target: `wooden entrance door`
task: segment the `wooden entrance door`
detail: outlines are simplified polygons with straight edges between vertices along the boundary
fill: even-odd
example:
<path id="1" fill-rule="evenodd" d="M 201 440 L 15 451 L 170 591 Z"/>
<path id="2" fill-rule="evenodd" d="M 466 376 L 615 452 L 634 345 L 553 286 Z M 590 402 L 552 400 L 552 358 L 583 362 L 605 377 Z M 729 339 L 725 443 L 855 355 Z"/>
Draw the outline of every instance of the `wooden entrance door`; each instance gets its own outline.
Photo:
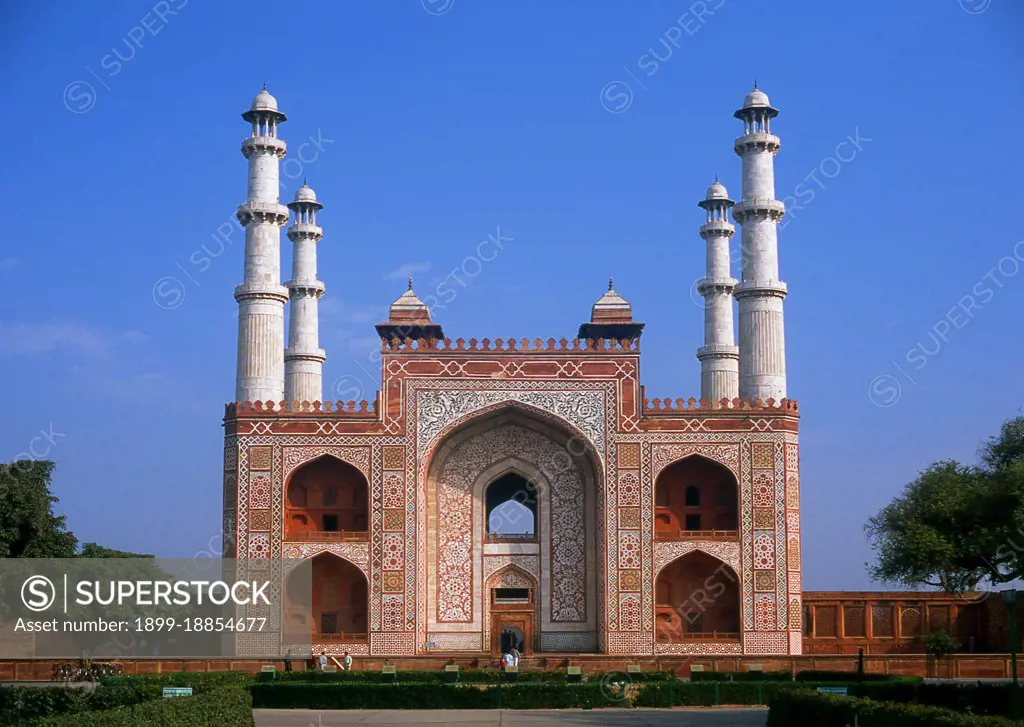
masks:
<path id="1" fill-rule="evenodd" d="M 521 611 L 511 611 L 507 612 L 497 611 L 491 614 L 492 631 L 491 636 L 491 653 L 497 655 L 502 654 L 502 635 L 507 632 L 511 634 L 518 650 L 523 654 L 532 653 L 533 637 L 533 614 Z"/>

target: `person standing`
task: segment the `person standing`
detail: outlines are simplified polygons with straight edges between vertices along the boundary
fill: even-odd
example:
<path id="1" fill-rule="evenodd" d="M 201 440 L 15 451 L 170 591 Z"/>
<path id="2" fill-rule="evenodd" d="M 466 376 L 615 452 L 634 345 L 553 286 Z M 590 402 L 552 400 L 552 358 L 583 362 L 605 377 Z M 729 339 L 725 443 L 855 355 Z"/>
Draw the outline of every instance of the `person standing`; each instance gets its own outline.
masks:
<path id="1" fill-rule="evenodd" d="M 328 664 L 328 659 L 325 651 L 322 651 L 318 659 L 320 671 L 325 671 Z"/>
<path id="2" fill-rule="evenodd" d="M 343 656 L 342 662 L 342 666 L 343 670 L 347 672 L 352 670 L 353 659 L 350 654 L 346 651 Z"/>
<path id="3" fill-rule="evenodd" d="M 519 661 L 521 655 L 517 648 L 513 646 L 510 652 L 511 658 L 512 666 L 518 667 Z"/>

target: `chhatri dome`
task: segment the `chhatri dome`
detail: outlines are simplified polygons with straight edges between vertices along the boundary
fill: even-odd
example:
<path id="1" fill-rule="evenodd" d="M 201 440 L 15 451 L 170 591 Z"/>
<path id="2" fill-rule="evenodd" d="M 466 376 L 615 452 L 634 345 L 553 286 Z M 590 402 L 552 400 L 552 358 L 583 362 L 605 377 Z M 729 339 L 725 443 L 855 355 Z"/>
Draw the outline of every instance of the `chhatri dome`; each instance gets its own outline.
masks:
<path id="1" fill-rule="evenodd" d="M 278 105 L 276 98 L 269 93 L 264 85 L 263 89 L 255 96 L 250 109 L 252 111 L 266 111 L 279 112 Z"/>
<path id="2" fill-rule="evenodd" d="M 384 323 L 374 326 L 382 338 L 390 340 L 395 339 L 401 340 L 410 339 L 443 339 L 444 335 L 441 326 L 431 321 L 429 308 L 418 296 L 413 289 L 413 282 L 411 276 L 408 281 L 408 289 L 390 305 L 388 320 Z"/>
<path id="3" fill-rule="evenodd" d="M 770 102 L 768 96 L 762 91 L 758 89 L 755 82 L 755 88 L 744 97 L 743 108 L 760 107 L 770 107 Z"/>
<path id="4" fill-rule="evenodd" d="M 607 291 L 593 304 L 591 319 L 589 323 L 580 324 L 578 335 L 579 339 L 611 339 L 615 340 L 626 339 L 638 339 L 645 324 L 633 322 L 631 305 L 627 300 L 614 290 L 612 277 L 610 277 Z"/>
<path id="5" fill-rule="evenodd" d="M 294 202 L 299 203 L 303 202 L 308 203 L 319 204 L 314 190 L 309 186 L 305 179 L 303 185 L 296 192 Z"/>
<path id="6" fill-rule="evenodd" d="M 746 95 L 744 99 L 742 108 L 733 113 L 735 118 L 746 119 L 752 117 L 764 117 L 773 118 L 778 115 L 778 110 L 772 107 L 768 96 L 758 88 L 755 80 L 753 90 Z"/>
<path id="7" fill-rule="evenodd" d="M 243 119 L 252 123 L 259 117 L 265 117 L 269 115 L 275 117 L 278 122 L 287 121 L 286 115 L 279 110 L 278 103 L 275 97 L 268 92 L 264 83 L 263 88 L 254 98 L 250 107 L 246 112 L 242 114 Z"/>
<path id="8" fill-rule="evenodd" d="M 717 200 L 728 200 L 728 192 L 725 186 L 719 182 L 716 178 L 713 184 L 708 188 L 705 199 L 708 201 Z"/>

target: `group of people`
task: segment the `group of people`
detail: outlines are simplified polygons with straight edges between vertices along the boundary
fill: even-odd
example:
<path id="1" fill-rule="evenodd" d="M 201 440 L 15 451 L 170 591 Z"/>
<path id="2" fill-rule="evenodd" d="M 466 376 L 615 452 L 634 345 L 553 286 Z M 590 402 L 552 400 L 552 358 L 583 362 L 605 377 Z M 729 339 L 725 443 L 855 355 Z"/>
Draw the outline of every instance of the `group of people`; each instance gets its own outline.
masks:
<path id="1" fill-rule="evenodd" d="M 502 658 L 501 665 L 504 670 L 510 667 L 518 667 L 521 654 L 519 649 L 522 645 L 522 642 L 518 635 L 513 629 L 507 627 L 500 633 L 500 647 L 502 654 Z"/>
<path id="2" fill-rule="evenodd" d="M 343 671 L 351 671 L 353 662 L 351 655 L 346 651 L 343 655 L 341 663 L 341 667 Z M 325 671 L 328 665 L 329 659 L 325 651 L 322 651 L 318 658 L 318 666 L 320 671 Z"/>
<path id="3" fill-rule="evenodd" d="M 503 654 L 502 661 L 502 668 L 506 669 L 510 667 L 518 667 L 519 660 L 521 655 L 517 649 L 513 647 L 511 650 Z"/>

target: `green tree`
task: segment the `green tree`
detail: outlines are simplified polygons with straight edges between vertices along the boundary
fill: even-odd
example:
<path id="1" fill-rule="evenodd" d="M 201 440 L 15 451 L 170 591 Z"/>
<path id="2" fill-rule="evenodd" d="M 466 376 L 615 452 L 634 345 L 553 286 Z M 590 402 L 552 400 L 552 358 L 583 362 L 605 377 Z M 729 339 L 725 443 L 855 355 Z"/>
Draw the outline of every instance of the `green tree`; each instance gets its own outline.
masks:
<path id="1" fill-rule="evenodd" d="M 52 508 L 59 502 L 50 490 L 51 476 L 55 465 L 52 461 L 34 460 L 21 460 L 0 466 L 0 558 L 34 557 L 39 558 L 65 558 L 74 556 L 77 546 L 77 538 L 67 529 L 65 517 L 56 515 Z"/>
<path id="2" fill-rule="evenodd" d="M 85 543 L 82 547 L 79 557 L 92 558 L 115 558 L 119 559 L 130 558 L 156 558 L 151 554 L 140 554 L 103 547 L 95 543 Z"/>
<path id="3" fill-rule="evenodd" d="M 877 557 L 876 565 L 867 567 L 875 580 L 912 586 L 923 584 L 939 587 L 950 592 L 972 591 L 985 579 L 995 584 L 1013 581 L 1024 572 L 1018 555 L 1024 548 L 1024 416 L 1004 422 L 1000 434 L 989 439 L 979 450 L 979 466 L 966 466 L 952 460 L 933 463 L 904 488 L 903 492 L 867 523 L 866 530 Z"/>
<path id="4" fill-rule="evenodd" d="M 1000 434 L 992 437 L 980 447 L 979 454 L 983 467 L 990 472 L 995 472 L 1006 469 L 1017 463 L 1024 461 L 1024 415 L 1003 422 Z"/>

